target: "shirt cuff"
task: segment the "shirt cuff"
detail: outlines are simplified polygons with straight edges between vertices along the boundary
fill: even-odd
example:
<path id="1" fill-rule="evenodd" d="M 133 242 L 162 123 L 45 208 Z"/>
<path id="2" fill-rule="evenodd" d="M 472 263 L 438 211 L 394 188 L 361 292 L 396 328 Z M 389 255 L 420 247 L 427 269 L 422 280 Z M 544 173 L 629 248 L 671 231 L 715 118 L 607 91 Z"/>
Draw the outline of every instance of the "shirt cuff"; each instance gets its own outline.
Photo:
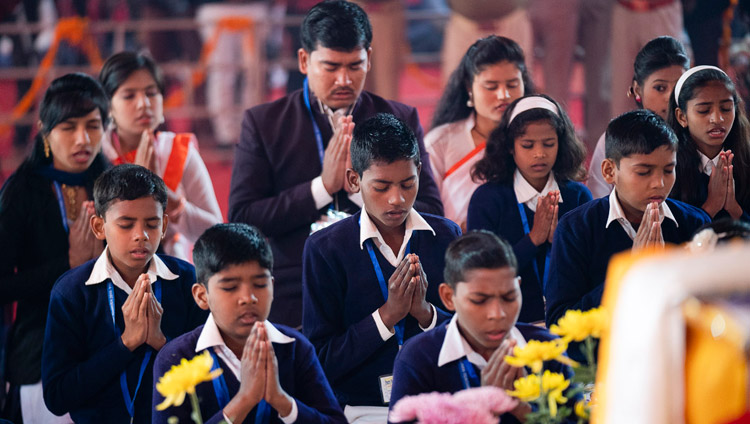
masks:
<path id="1" fill-rule="evenodd" d="M 224 413 L 222 413 L 223 417 L 224 417 L 224 421 L 228 424 L 234 424 L 232 420 L 230 420 L 228 416 Z"/>
<path id="2" fill-rule="evenodd" d="M 430 324 L 428 327 L 424 328 L 420 325 L 420 329 L 424 331 L 432 330 L 435 326 L 437 321 L 437 314 L 436 309 L 434 305 L 430 303 L 430 304 L 432 311 L 432 319 Z"/>
<path id="3" fill-rule="evenodd" d="M 329 204 L 333 201 L 333 197 L 328 193 L 322 181 L 322 177 L 318 176 L 312 180 L 311 186 L 311 190 L 315 205 L 316 209 L 320 209 Z"/>
<path id="4" fill-rule="evenodd" d="M 383 341 L 386 341 L 392 337 L 396 332 L 391 332 L 388 328 L 383 322 L 378 310 L 377 310 L 372 313 L 372 315 L 379 333 Z"/>
<path id="5" fill-rule="evenodd" d="M 287 424 L 291 424 L 295 422 L 297 420 L 298 414 L 298 408 L 296 402 L 296 398 L 292 403 L 292 407 L 290 413 L 285 417 L 279 417 L 283 423 Z"/>
<path id="6" fill-rule="evenodd" d="M 348 198 L 360 208 L 364 205 L 362 197 L 361 192 L 355 192 L 357 193 L 353 193 L 349 194 Z"/>

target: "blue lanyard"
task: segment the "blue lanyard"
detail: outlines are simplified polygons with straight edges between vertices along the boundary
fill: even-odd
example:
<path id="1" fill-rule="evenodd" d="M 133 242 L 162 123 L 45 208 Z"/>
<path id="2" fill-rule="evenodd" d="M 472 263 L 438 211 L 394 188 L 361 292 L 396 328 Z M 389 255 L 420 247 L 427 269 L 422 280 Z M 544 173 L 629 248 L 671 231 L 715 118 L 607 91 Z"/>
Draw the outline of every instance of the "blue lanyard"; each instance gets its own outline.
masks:
<path id="1" fill-rule="evenodd" d="M 367 239 L 365 243 L 379 283 L 384 300 L 387 301 L 388 297 L 388 288 L 381 268 L 374 251 L 372 239 Z M 394 327 L 399 348 L 403 345 L 404 336 L 405 319 L 400 320 Z M 407 244 L 405 251 L 405 255 L 410 253 L 410 247 L 411 239 Z"/>
<path id="2" fill-rule="evenodd" d="M 312 110 L 310 99 L 308 79 L 306 77 L 303 84 L 303 96 L 305 105 L 312 123 L 314 132 L 321 165 L 322 167 L 324 160 L 324 151 L 322 135 L 319 127 L 314 117 Z"/>
<path id="3" fill-rule="evenodd" d="M 69 231 L 66 209 L 63 196 L 59 182 L 53 181 L 57 198 L 62 218 L 62 223 L 64 228 L 67 234 Z"/>
<path id="4" fill-rule="evenodd" d="M 548 276 L 549 267 L 550 259 L 550 249 L 546 248 L 545 261 L 544 265 L 543 274 L 540 276 L 537 262 L 535 257 L 533 263 L 533 268 L 539 282 L 542 287 L 543 291 L 546 291 L 546 282 L 545 277 Z M 530 229 L 528 219 L 523 203 L 518 203 L 519 212 L 520 214 L 524 232 L 524 235 L 528 235 L 530 233 Z"/>
<path id="5" fill-rule="evenodd" d="M 215 393 L 219 404 L 219 408 L 222 410 L 230 402 L 229 393 L 223 373 L 222 375 L 212 380 Z M 257 406 L 255 422 L 264 424 L 269 422 L 271 410 L 270 405 L 265 400 L 261 400 Z M 215 370 L 220 369 L 219 361 L 218 357 L 214 351 L 211 348 L 209 351 L 213 359 L 212 371 Z"/>
<path id="6" fill-rule="evenodd" d="M 123 371 L 120 376 L 120 384 L 123 397 L 128 412 L 131 418 L 131 423 L 134 416 L 134 403 L 139 389 L 141 385 L 143 376 L 150 359 L 154 350 L 148 349 L 142 362 L 140 369 L 136 387 L 132 397 L 130 395 L 127 383 L 127 378 L 126 371 Z M 110 280 L 107 286 L 107 290 L 110 310 L 115 334 L 116 338 L 120 338 L 121 334 L 119 329 L 116 324 L 115 317 L 115 309 L 114 288 L 113 284 Z M 158 302 L 161 302 L 161 281 L 157 280 L 154 284 L 154 293 Z"/>
<path id="7" fill-rule="evenodd" d="M 473 365 L 469 362 L 468 358 L 464 357 L 459 363 L 459 365 L 463 387 L 464 389 L 468 389 L 474 387 L 479 387 L 481 383 Z"/>

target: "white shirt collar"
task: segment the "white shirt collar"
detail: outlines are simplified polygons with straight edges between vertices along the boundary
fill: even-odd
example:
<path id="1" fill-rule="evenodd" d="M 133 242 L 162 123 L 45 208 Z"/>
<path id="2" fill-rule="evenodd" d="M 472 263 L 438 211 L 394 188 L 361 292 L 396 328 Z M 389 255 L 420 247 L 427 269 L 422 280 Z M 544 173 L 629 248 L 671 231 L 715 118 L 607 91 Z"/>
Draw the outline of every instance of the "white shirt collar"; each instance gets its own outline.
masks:
<path id="1" fill-rule="evenodd" d="M 219 346 L 223 347 L 227 347 L 211 313 L 209 315 L 196 343 L 195 351 L 199 352 L 210 347 L 215 347 Z M 295 339 L 284 334 L 280 331 L 266 319 L 264 323 L 269 342 L 280 344 L 286 344 L 295 341 Z"/>
<path id="2" fill-rule="evenodd" d="M 406 247 L 414 231 L 431 231 L 434 237 L 435 231 L 417 211 L 412 208 L 407 215 L 405 222 L 405 233 L 403 241 L 397 256 L 385 242 L 375 224 L 370 218 L 363 206 L 360 217 L 360 248 L 364 250 L 364 244 L 366 240 L 373 239 L 374 243 L 391 265 L 397 266 L 404 256 Z"/>
<path id="3" fill-rule="evenodd" d="M 455 361 L 465 357 L 473 364 L 482 369 L 487 365 L 487 361 L 479 354 L 475 352 L 461 334 L 457 322 L 458 316 L 456 313 L 452 318 L 448 325 L 443 343 L 438 358 L 438 368 L 444 365 Z M 526 341 L 520 331 L 514 326 L 510 332 L 509 337 L 517 342 L 517 347 L 525 347 Z"/>
<path id="4" fill-rule="evenodd" d="M 110 278 L 114 285 L 124 291 L 128 294 L 132 293 L 132 288 L 127 284 L 111 262 L 109 256 L 107 246 L 95 263 L 91 273 L 84 285 L 95 285 L 106 281 Z M 153 255 L 148 268 L 147 272 L 151 284 L 155 283 L 158 277 L 164 280 L 174 280 L 180 277 L 171 271 L 157 255 Z"/>
<path id="5" fill-rule="evenodd" d="M 631 239 L 635 238 L 637 232 L 631 223 L 627 219 L 616 195 L 616 188 L 614 188 L 610 194 L 609 199 L 609 212 L 605 228 L 608 228 L 613 221 L 617 221 L 622 227 Z M 673 221 L 678 228 L 679 225 L 665 200 L 659 205 L 660 224 L 667 218 Z"/>
<path id="6" fill-rule="evenodd" d="M 714 168 L 718 166 L 720 155 L 718 154 L 712 159 L 709 158 L 704 154 L 698 150 L 699 157 L 701 162 L 700 171 L 709 176 L 710 176 Z"/>
<path id="7" fill-rule="evenodd" d="M 559 191 L 559 187 L 554 177 L 554 173 L 550 172 L 547 182 L 541 193 L 536 190 L 522 175 L 517 168 L 514 174 L 514 181 L 513 186 L 517 200 L 520 203 L 526 204 L 535 213 L 538 200 L 540 196 L 546 196 L 551 191 Z M 559 198 L 559 203 L 564 202 L 561 194 Z"/>

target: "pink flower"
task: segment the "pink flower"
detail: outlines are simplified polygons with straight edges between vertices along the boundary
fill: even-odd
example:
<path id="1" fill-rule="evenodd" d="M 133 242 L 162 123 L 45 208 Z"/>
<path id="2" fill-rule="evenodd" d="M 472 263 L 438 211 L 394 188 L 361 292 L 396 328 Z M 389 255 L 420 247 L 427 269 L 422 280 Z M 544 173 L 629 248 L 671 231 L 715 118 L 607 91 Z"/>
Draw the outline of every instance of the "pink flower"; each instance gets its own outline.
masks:
<path id="1" fill-rule="evenodd" d="M 479 387 L 460 391 L 453 395 L 446 393 L 439 393 L 435 392 L 404 397 L 398 401 L 390 413 L 389 420 L 393 422 L 403 422 L 415 420 L 421 424 L 461 424 L 465 423 L 486 424 L 498 424 L 498 416 L 511 410 L 517 405 L 517 401 L 509 396 L 501 389 L 494 387 Z"/>

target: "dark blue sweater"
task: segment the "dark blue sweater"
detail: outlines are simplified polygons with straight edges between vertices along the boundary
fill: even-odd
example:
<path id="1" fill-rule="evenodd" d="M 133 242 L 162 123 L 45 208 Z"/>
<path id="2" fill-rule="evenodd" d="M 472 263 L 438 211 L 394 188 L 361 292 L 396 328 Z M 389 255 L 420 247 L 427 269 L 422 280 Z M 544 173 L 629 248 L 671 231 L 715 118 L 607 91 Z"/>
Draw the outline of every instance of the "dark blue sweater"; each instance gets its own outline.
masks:
<path id="1" fill-rule="evenodd" d="M 385 303 L 367 249 L 360 249 L 359 238 L 360 231 L 359 222 L 360 212 L 325 229 L 315 233 L 307 240 L 304 251 L 303 270 L 303 331 L 316 348 L 321 364 L 341 405 L 383 405 L 380 392 L 379 377 L 392 373 L 393 363 L 398 351 L 398 344 L 395 336 L 383 342 L 371 314 Z M 460 229 L 456 224 L 444 218 L 428 214 L 420 214 L 435 231 L 435 235 L 428 231 L 415 231 L 411 238 L 411 252 L 418 255 L 428 280 L 426 299 L 438 309 L 438 324 L 451 316 L 440 309 L 442 305 L 438 292 L 438 286 L 443 280 L 444 256 L 448 243 L 460 235 Z M 374 249 L 386 282 L 396 269 L 380 253 L 378 249 Z M 409 315 L 405 324 L 405 339 L 422 332 L 416 319 Z"/>
<path id="2" fill-rule="evenodd" d="M 108 300 L 107 283 L 85 286 L 85 282 L 89 277 L 96 260 L 92 260 L 63 274 L 52 289 L 43 350 L 42 375 L 45 402 L 50 411 L 59 415 L 69 412 L 75 423 L 129 423 L 130 417 L 125 406 L 120 384 L 120 373 L 126 371 L 130 397 L 136 386 L 141 364 L 146 352 L 152 348 L 144 344 L 131 353 L 114 332 Z M 193 300 L 191 289 L 196 280 L 192 264 L 172 257 L 159 255 L 168 268 L 180 277 L 174 280 L 161 280 L 163 314 L 160 328 L 169 341 L 195 328 L 207 320 L 207 312 L 200 309 Z M 134 407 L 134 423 L 149 423 L 151 419 L 153 354 L 143 376 L 143 382 L 137 394 Z M 115 287 L 115 308 L 117 325 L 121 333 L 125 329 L 121 307 L 128 297 L 125 292 Z"/>
<path id="3" fill-rule="evenodd" d="M 544 320 L 545 314 L 543 295 L 543 287 L 534 269 L 536 267 L 540 276 L 543 274 L 545 259 L 550 248 L 550 244 L 546 242 L 536 247 L 524 231 L 513 184 L 485 183 L 474 192 L 469 205 L 467 221 L 467 230 L 482 229 L 491 231 L 508 241 L 512 246 L 518 262 L 523 302 L 518 322 L 532 322 Z M 571 181 L 558 183 L 563 202 L 559 204 L 558 220 L 568 212 L 593 199 L 591 193 L 583 184 Z M 524 206 L 528 221 L 529 229 L 533 228 L 535 214 L 525 204 Z"/>
<path id="4" fill-rule="evenodd" d="M 394 377 L 390 408 L 400 399 L 407 396 L 431 392 L 454 393 L 464 389 L 458 360 L 446 364 L 438 368 L 438 359 L 447 331 L 448 321 L 434 329 L 410 339 L 399 353 L 395 360 L 393 373 Z M 545 329 L 527 324 L 517 323 L 517 327 L 526 340 L 533 340 L 548 341 L 557 337 L 548 333 Z M 572 374 L 572 370 L 568 366 L 555 361 L 549 361 L 544 364 L 544 368 L 554 372 L 563 373 L 568 379 Z M 501 417 L 501 423 L 519 423 L 515 417 L 508 413 Z M 531 373 L 530 368 L 526 371 Z"/>
<path id="5" fill-rule="evenodd" d="M 546 291 L 547 309 L 546 321 L 548 326 L 555 323 L 570 309 L 579 309 L 583 311 L 600 306 L 609 259 L 615 254 L 632 248 L 633 242 L 618 222 L 612 222 L 608 228 L 605 227 L 609 211 L 609 196 L 592 201 L 568 213 L 558 224 L 553 243 L 549 278 Z M 664 220 L 661 227 L 665 242 L 679 244 L 690 240 L 695 230 L 710 221 L 708 215 L 700 209 L 672 199 L 665 200 L 679 226 L 669 219 Z"/>
<path id="6" fill-rule="evenodd" d="M 278 377 L 281 387 L 296 400 L 298 410 L 297 423 L 346 423 L 346 420 L 323 373 L 312 345 L 302 334 L 286 326 L 273 324 L 280 332 L 296 340 L 292 342 L 280 344 L 274 342 L 273 347 L 278 363 Z M 154 387 L 162 375 L 184 358 L 191 359 L 196 355 L 195 346 L 204 326 L 201 326 L 169 343 L 158 353 L 154 367 Z M 200 403 L 201 414 L 206 424 L 220 423 L 224 418 L 212 382 L 204 382 L 195 387 Z M 188 400 L 178 407 L 172 406 L 163 411 L 156 411 L 155 406 L 164 401 L 164 397 L 154 389 L 153 396 L 153 423 L 167 423 L 170 416 L 177 416 L 180 423 L 190 423 L 192 409 Z M 220 356 L 219 361 L 227 387 L 230 399 L 239 391 L 240 383 Z M 247 424 L 255 422 L 257 406 L 251 411 L 243 422 Z M 282 423 L 277 412 L 273 410 L 270 423 Z"/>

